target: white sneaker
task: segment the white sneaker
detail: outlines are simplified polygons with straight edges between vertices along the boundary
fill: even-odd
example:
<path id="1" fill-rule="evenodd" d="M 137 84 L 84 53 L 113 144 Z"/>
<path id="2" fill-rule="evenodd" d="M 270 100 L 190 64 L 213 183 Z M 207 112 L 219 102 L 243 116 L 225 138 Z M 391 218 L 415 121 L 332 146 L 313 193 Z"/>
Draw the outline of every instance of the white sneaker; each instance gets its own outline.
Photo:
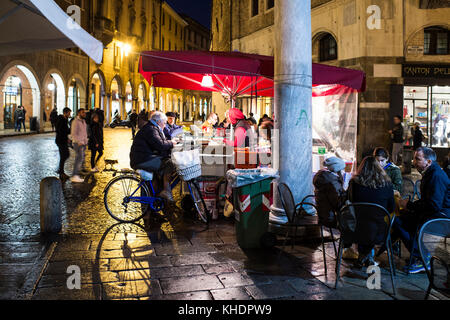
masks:
<path id="1" fill-rule="evenodd" d="M 94 173 L 99 172 L 99 169 L 96 167 L 95 167 L 91 169 L 91 173 Z"/>
<path id="2" fill-rule="evenodd" d="M 352 247 L 348 248 L 344 248 L 344 249 L 343 253 L 342 258 L 346 260 L 357 260 L 358 258 L 358 253 L 356 253 Z"/>
<path id="3" fill-rule="evenodd" d="M 82 183 L 84 182 L 84 178 L 83 180 L 80 176 L 77 175 L 74 175 L 71 179 L 71 182 L 76 183 Z"/>

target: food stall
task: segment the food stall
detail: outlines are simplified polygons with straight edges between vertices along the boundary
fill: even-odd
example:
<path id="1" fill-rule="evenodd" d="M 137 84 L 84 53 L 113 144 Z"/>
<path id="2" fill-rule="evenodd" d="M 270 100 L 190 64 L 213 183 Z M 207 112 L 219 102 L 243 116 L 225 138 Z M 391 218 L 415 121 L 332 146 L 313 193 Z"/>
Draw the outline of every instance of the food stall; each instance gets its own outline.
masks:
<path id="1" fill-rule="evenodd" d="M 230 106 L 234 108 L 237 97 L 252 95 L 274 97 L 274 57 L 234 52 L 160 51 L 141 52 L 139 68 L 141 74 L 152 86 L 188 90 L 197 90 L 219 92 L 229 96 Z M 365 89 L 365 73 L 360 71 L 318 64 L 313 64 L 313 171 L 321 170 L 323 159 L 332 156 L 338 156 L 347 162 L 347 181 L 356 161 L 356 153 L 358 93 Z M 209 132 L 205 134 L 197 127 L 191 126 L 190 130 L 189 143 L 202 146 L 202 176 L 222 178 L 228 169 L 236 165 L 237 154 L 233 148 L 226 148 L 223 144 L 223 136 L 217 131 Z M 243 168 L 257 167 L 262 154 L 270 154 L 270 146 L 257 144 L 257 149 L 243 151 L 246 160 Z M 252 158 L 256 158 L 252 166 L 246 166 L 247 162 L 251 162 Z"/>

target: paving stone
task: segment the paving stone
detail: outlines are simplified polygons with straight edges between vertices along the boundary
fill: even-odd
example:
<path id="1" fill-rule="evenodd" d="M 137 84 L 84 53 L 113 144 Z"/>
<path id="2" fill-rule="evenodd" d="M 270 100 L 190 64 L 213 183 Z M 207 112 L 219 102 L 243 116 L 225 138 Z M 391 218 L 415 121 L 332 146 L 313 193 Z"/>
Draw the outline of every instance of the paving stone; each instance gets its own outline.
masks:
<path id="1" fill-rule="evenodd" d="M 106 259 L 101 259 L 97 261 L 95 260 L 80 260 L 62 261 L 50 262 L 47 266 L 45 270 L 45 274 L 67 274 L 67 268 L 70 266 L 75 265 L 80 267 L 82 273 L 88 273 L 97 272 L 108 271 L 109 265 L 109 261 Z"/>
<path id="2" fill-rule="evenodd" d="M 310 295 L 322 293 L 327 293 L 331 291 L 331 289 L 324 285 L 318 280 L 314 279 L 315 280 L 310 280 L 299 278 L 294 278 L 296 279 L 287 280 L 287 284 L 288 282 L 296 291 Z"/>
<path id="3" fill-rule="evenodd" d="M 174 266 L 190 265 L 201 264 L 215 264 L 219 263 L 211 254 L 205 253 L 197 253 L 195 254 L 189 254 L 177 256 L 172 256 L 171 255 L 170 260 Z"/>
<path id="4" fill-rule="evenodd" d="M 213 274 L 217 275 L 225 273 L 232 273 L 238 271 L 236 270 L 235 270 L 231 264 L 214 264 L 210 265 L 202 265 L 203 268 L 207 274 Z"/>
<path id="5" fill-rule="evenodd" d="M 145 269 L 163 267 L 168 267 L 172 266 L 169 257 L 165 256 L 149 256 L 136 259 L 127 259 L 123 258 L 119 259 L 110 259 L 110 271 L 125 271 L 130 270 Z"/>
<path id="6" fill-rule="evenodd" d="M 199 275 L 201 276 L 183 277 L 171 278 L 165 279 L 161 279 L 161 286 L 165 294 L 177 293 L 186 292 L 197 291 L 210 290 L 215 289 L 224 288 L 222 284 L 216 276 L 210 275 Z"/>
<path id="7" fill-rule="evenodd" d="M 165 245 L 160 247 L 156 247 L 155 249 L 156 255 L 167 255 L 172 256 L 184 254 L 188 254 L 204 252 L 212 252 L 216 251 L 215 247 L 204 244 L 200 245 L 192 245 L 188 244 L 190 245 Z"/>
<path id="8" fill-rule="evenodd" d="M 106 283 L 102 284 L 103 290 L 103 300 L 120 299 L 147 296 L 147 297 L 160 295 L 162 294 L 160 285 L 157 280 L 137 280 L 135 281 L 126 281 L 114 282 Z"/>
<path id="9" fill-rule="evenodd" d="M 33 300 L 97 300 L 101 299 L 101 289 L 100 285 L 82 285 L 80 290 L 70 290 L 64 286 L 60 287 L 42 288 L 38 288 L 32 297 Z"/>
<path id="10" fill-rule="evenodd" d="M 269 278 L 263 275 L 252 275 L 237 273 L 231 273 L 229 274 L 222 274 L 218 276 L 219 279 L 226 288 L 237 287 L 256 284 L 266 284 L 272 282 Z"/>
<path id="11" fill-rule="evenodd" d="M 195 292 L 182 293 L 172 294 L 167 294 L 158 296 L 150 297 L 145 297 L 139 299 L 141 300 L 178 300 L 176 301 L 185 300 L 199 300 L 201 301 L 212 300 L 212 297 L 209 291 L 197 291 Z"/>
<path id="12" fill-rule="evenodd" d="M 81 285 L 95 284 L 99 284 L 109 282 L 115 282 L 123 280 L 119 278 L 118 274 L 113 272 L 104 271 L 97 274 L 87 273 L 81 273 Z M 38 288 L 46 288 L 58 286 L 66 286 L 69 274 L 48 274 L 50 275 L 45 275 L 40 279 L 38 284 Z"/>
<path id="13" fill-rule="evenodd" d="M 192 266 L 174 267 L 154 268 L 142 270 L 123 271 L 119 273 L 120 280 L 124 281 L 124 279 L 137 279 L 135 280 L 144 279 L 158 279 L 175 277 L 182 276 L 189 276 L 200 275 L 205 273 L 200 265 L 196 265 Z"/>
<path id="14" fill-rule="evenodd" d="M 214 290 L 211 290 L 211 293 L 215 301 L 216 300 L 252 300 L 252 299 L 246 290 L 242 287 L 237 287 L 239 288 L 230 288 Z"/>
<path id="15" fill-rule="evenodd" d="M 297 292 L 288 284 L 280 283 L 272 283 L 274 284 L 257 285 L 244 287 L 247 291 L 254 299 L 258 300 L 265 299 L 286 298 L 296 296 Z"/>

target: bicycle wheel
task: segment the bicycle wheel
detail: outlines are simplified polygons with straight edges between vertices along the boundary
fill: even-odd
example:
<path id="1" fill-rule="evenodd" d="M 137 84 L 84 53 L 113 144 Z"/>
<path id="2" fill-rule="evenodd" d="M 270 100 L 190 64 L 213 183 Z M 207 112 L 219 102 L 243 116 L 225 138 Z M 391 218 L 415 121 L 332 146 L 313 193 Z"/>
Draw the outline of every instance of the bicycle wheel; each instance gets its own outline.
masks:
<path id="1" fill-rule="evenodd" d="M 197 183 L 193 181 L 189 182 L 191 193 L 192 198 L 194 202 L 194 206 L 200 220 L 207 224 L 208 224 L 209 220 L 209 212 L 207 208 Z"/>
<path id="2" fill-rule="evenodd" d="M 151 196 L 146 185 L 142 185 L 139 189 L 140 180 L 133 176 L 120 176 L 113 179 L 106 187 L 104 193 L 104 202 L 107 212 L 116 220 L 122 222 L 136 222 L 144 216 L 148 208 L 149 204 L 140 203 L 129 199 L 131 196 L 136 197 L 146 197 Z"/>

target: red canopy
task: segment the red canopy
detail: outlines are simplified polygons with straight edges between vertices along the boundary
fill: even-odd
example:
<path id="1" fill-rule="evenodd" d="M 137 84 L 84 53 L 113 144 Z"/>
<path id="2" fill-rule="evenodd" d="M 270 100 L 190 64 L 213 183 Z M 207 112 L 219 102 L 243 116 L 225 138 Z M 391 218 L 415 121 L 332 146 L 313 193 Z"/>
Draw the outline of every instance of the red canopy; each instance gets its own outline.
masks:
<path id="1" fill-rule="evenodd" d="M 222 92 L 234 97 L 244 95 L 273 96 L 274 57 L 234 52 L 175 51 L 148 51 L 141 53 L 140 66 L 140 72 L 148 82 L 157 87 L 164 87 L 178 89 Z M 365 91 L 365 74 L 361 71 L 318 64 L 313 64 L 313 85 L 335 85 L 344 86 L 359 91 Z M 201 86 L 204 75 L 210 75 L 215 86 L 209 87 Z"/>

